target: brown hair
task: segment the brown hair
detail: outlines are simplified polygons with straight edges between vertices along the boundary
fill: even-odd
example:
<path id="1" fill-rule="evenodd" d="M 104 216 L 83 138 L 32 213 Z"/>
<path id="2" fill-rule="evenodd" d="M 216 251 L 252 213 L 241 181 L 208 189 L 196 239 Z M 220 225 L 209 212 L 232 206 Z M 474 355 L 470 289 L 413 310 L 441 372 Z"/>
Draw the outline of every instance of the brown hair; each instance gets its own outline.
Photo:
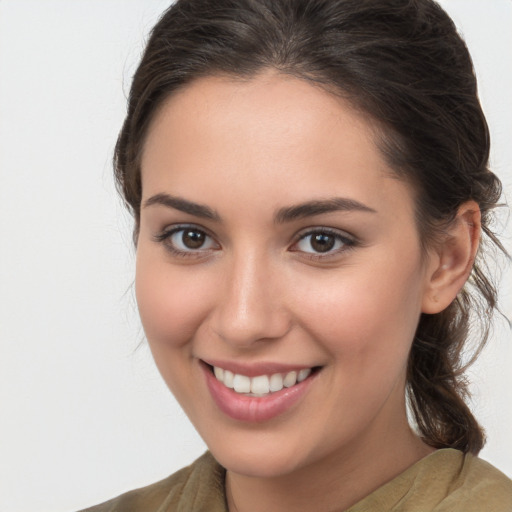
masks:
<path id="1" fill-rule="evenodd" d="M 268 67 L 316 83 L 343 96 L 377 123 L 381 133 L 379 145 L 397 175 L 409 181 L 417 192 L 417 222 L 423 244 L 427 247 L 454 217 L 460 205 L 471 198 L 481 207 L 483 236 L 503 250 L 490 228 L 491 213 L 501 194 L 501 181 L 488 169 L 489 131 L 478 99 L 476 79 L 468 50 L 448 15 L 433 0 L 178 0 L 164 14 L 153 30 L 133 80 L 128 103 L 128 112 L 115 149 L 115 171 L 119 188 L 135 219 L 135 241 L 137 237 L 142 193 L 140 159 L 146 133 L 157 109 L 170 94 L 201 76 L 224 74 L 249 78 Z M 469 282 L 450 306 L 439 314 L 422 314 L 410 354 L 407 380 L 409 405 L 420 434 L 433 447 L 451 447 L 477 454 L 484 444 L 484 433 L 466 404 L 467 385 L 463 377 L 463 350 L 469 338 L 470 317 L 477 314 L 481 324 L 476 355 L 488 337 L 490 316 L 496 305 L 496 289 L 482 267 L 482 253 L 480 249 Z"/>

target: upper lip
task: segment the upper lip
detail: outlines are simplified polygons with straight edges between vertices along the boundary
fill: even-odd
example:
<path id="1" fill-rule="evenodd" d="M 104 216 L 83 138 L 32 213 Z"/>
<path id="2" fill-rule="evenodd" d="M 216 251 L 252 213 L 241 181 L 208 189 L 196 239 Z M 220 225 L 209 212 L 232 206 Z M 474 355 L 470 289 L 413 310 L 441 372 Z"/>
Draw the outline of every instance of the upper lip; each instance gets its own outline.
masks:
<path id="1" fill-rule="evenodd" d="M 210 366 L 218 367 L 230 371 L 235 374 L 243 375 L 249 377 L 254 377 L 262 375 L 271 375 L 279 373 L 287 373 L 291 371 L 298 371 L 309 368 L 313 368 L 317 365 L 297 364 L 288 364 L 273 362 L 269 362 L 265 361 L 252 363 L 232 361 L 207 359 L 209 360 L 202 359 L 202 361 Z"/>

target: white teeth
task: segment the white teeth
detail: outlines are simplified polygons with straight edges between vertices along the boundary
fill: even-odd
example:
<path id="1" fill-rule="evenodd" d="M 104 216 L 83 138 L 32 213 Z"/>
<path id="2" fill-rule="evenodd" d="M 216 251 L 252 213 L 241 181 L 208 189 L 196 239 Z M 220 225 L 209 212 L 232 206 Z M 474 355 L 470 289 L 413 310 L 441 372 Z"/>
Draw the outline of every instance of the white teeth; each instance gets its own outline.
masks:
<path id="1" fill-rule="evenodd" d="M 251 392 L 255 394 L 265 394 L 269 393 L 270 389 L 269 378 L 265 375 L 261 376 L 258 376 L 251 379 Z"/>
<path id="2" fill-rule="evenodd" d="M 281 374 L 273 374 L 270 378 L 270 391 L 273 392 L 279 391 L 284 388 L 283 387 L 283 379 Z"/>
<path id="3" fill-rule="evenodd" d="M 312 368 L 306 368 L 299 371 L 291 371 L 285 374 L 278 373 L 270 375 L 262 375 L 251 378 L 240 374 L 235 374 L 229 370 L 225 370 L 219 367 L 213 367 L 214 374 L 217 380 L 221 382 L 227 387 L 234 390 L 235 392 L 252 396 L 264 396 L 274 392 L 281 391 L 284 387 L 289 388 L 300 382 L 304 381 L 312 372 Z"/>
<path id="4" fill-rule="evenodd" d="M 222 381 L 224 380 L 224 371 L 222 368 L 218 367 L 214 367 L 214 373 L 217 380 Z"/>
<path id="5" fill-rule="evenodd" d="M 307 378 L 311 373 L 311 369 L 307 368 L 309 369 L 303 369 L 299 371 L 297 378 L 297 382 L 301 382 Z"/>
<path id="6" fill-rule="evenodd" d="M 233 384 L 234 390 L 238 393 L 247 393 L 251 392 L 251 380 L 249 377 L 237 374 L 235 374 L 234 377 Z"/>
<path id="7" fill-rule="evenodd" d="M 297 372 L 293 371 L 287 373 L 283 381 L 283 385 L 288 388 L 291 387 L 296 384 L 297 380 Z"/>
<path id="8" fill-rule="evenodd" d="M 234 374 L 231 372 L 227 370 L 224 370 L 224 373 L 223 382 L 225 386 L 232 389 L 234 386 L 233 382 L 234 380 Z"/>

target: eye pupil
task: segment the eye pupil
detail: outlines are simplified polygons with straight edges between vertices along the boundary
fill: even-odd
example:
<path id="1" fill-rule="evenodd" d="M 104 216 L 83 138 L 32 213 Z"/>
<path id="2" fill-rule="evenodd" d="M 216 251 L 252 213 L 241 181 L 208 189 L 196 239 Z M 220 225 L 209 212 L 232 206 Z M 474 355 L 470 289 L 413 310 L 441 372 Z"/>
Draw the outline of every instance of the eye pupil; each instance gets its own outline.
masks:
<path id="1" fill-rule="evenodd" d="M 326 252 L 330 250 L 334 247 L 335 243 L 335 238 L 331 235 L 323 233 L 319 233 L 312 236 L 311 241 L 311 245 L 313 249 L 317 252 Z"/>
<path id="2" fill-rule="evenodd" d="M 182 241 L 185 246 L 190 249 L 197 249 L 201 247 L 205 242 L 205 234 L 199 231 L 185 230 L 182 236 Z"/>

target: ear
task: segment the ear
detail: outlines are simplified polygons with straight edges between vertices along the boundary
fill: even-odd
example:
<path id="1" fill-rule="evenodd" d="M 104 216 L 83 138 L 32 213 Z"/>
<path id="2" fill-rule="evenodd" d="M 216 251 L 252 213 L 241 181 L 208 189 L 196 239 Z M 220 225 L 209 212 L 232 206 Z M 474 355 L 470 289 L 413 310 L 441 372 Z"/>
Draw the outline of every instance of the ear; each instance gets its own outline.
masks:
<path id="1" fill-rule="evenodd" d="M 467 201 L 460 206 L 456 217 L 449 227 L 445 236 L 431 252 L 428 259 L 426 278 L 426 287 L 422 304 L 422 312 L 429 314 L 439 313 L 447 307 L 455 298 L 469 277 L 478 249 L 481 232 L 481 214 L 479 206 L 475 201 Z"/>

